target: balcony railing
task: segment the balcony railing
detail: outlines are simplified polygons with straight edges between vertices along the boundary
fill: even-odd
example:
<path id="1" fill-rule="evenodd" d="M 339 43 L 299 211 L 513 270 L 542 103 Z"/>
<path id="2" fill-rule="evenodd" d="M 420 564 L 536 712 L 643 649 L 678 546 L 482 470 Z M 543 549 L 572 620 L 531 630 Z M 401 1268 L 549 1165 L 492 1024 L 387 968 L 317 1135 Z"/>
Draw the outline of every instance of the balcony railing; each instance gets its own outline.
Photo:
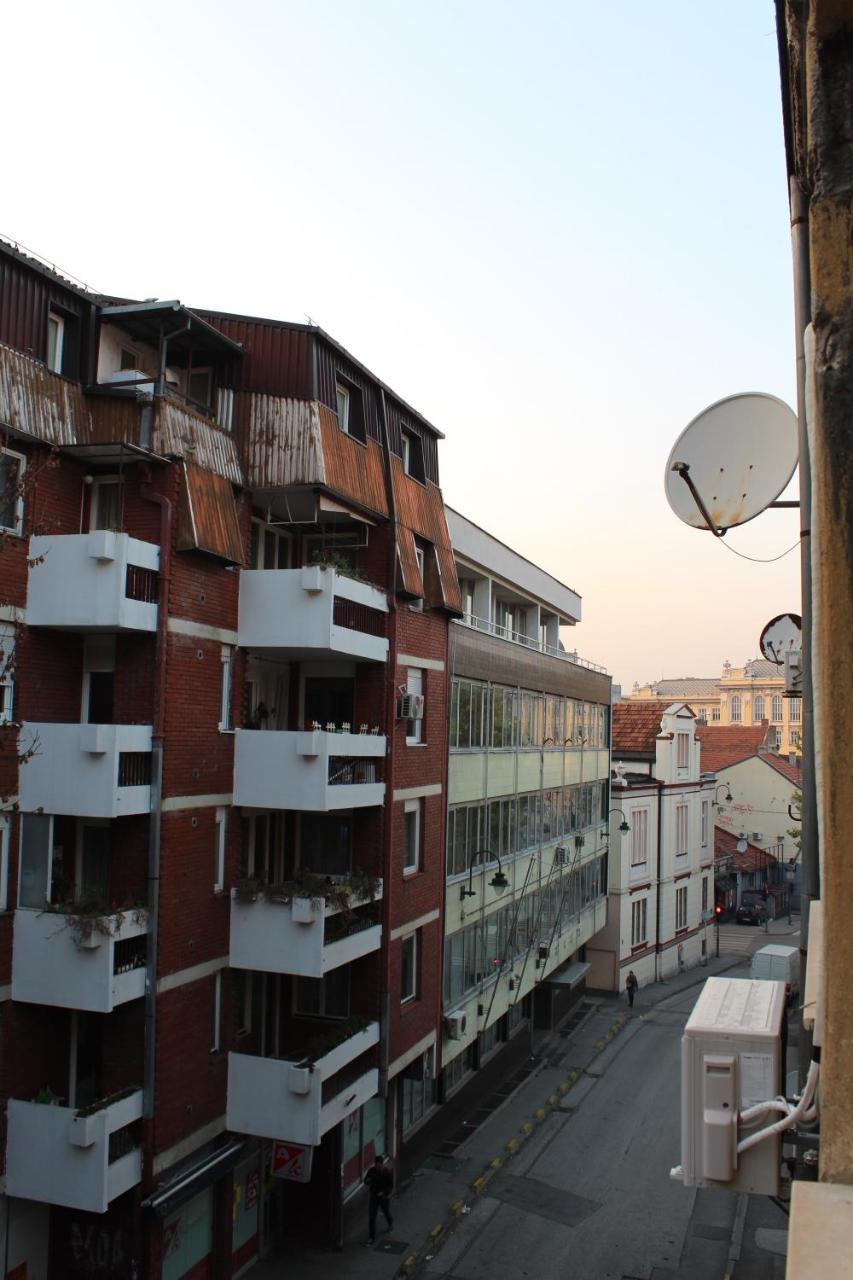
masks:
<path id="1" fill-rule="evenodd" d="M 386 632 L 387 604 L 385 593 L 374 586 L 344 576 L 334 569 L 315 565 L 293 570 L 245 570 L 241 572 L 238 631 L 239 645 L 297 659 L 347 657 L 365 661 L 385 662 L 388 651 Z"/>
<path id="2" fill-rule="evenodd" d="M 256 901 L 248 901 L 235 890 L 232 894 L 230 946 L 230 965 L 235 968 L 316 978 L 378 950 L 381 946 L 382 928 L 369 912 L 368 899 L 353 897 L 350 911 L 360 908 L 354 916 L 332 902 L 298 897 L 277 900 L 260 892 Z M 381 881 L 373 900 L 382 898 Z"/>
<path id="3" fill-rule="evenodd" d="M 6 1192 L 13 1196 L 95 1213 L 105 1213 L 111 1201 L 138 1184 L 142 1176 L 142 1152 L 134 1126 L 142 1117 L 142 1089 L 135 1089 L 84 1109 L 11 1099 L 7 1106 Z"/>
<path id="4" fill-rule="evenodd" d="M 606 668 L 582 658 L 574 651 L 570 651 L 550 645 L 540 640 L 502 625 L 492 620 L 482 618 L 466 613 L 462 618 L 456 620 L 461 624 L 534 650 L 560 659 L 599 673 L 607 674 Z"/>
<path id="5" fill-rule="evenodd" d="M 234 1132 L 318 1146 L 324 1134 L 375 1095 L 378 1089 L 378 1069 L 369 1061 L 368 1052 L 379 1042 L 379 1023 L 373 1022 L 312 1062 L 296 1055 L 291 1058 L 269 1058 L 233 1053 L 229 1053 L 227 1127 Z"/>
<path id="6" fill-rule="evenodd" d="M 157 627 L 159 547 L 112 530 L 95 530 L 84 534 L 35 536 L 30 539 L 27 620 L 29 625 L 90 632 L 105 631 L 155 631 Z"/>
<path id="7" fill-rule="evenodd" d="M 377 761 L 386 757 L 386 738 L 378 734 L 333 733 L 322 730 L 299 732 L 290 731 L 238 730 L 235 735 L 235 762 L 234 803 L 249 807 L 329 812 L 338 809 L 384 804 L 385 784 L 378 778 Z"/>
<path id="8" fill-rule="evenodd" d="M 41 812 L 86 817 L 107 818 L 150 812 L 150 764 L 146 766 L 141 757 L 150 757 L 152 745 L 151 726 L 133 725 L 23 722 L 19 735 L 19 753 L 22 759 L 19 771 L 20 808 L 25 812 Z"/>
<path id="9" fill-rule="evenodd" d="M 15 912 L 12 972 L 12 999 L 66 1009 L 106 1013 L 119 1005 L 144 996 L 147 919 L 145 911 L 132 909 L 98 917 L 74 915 L 72 907 L 68 912 L 19 909 Z"/>

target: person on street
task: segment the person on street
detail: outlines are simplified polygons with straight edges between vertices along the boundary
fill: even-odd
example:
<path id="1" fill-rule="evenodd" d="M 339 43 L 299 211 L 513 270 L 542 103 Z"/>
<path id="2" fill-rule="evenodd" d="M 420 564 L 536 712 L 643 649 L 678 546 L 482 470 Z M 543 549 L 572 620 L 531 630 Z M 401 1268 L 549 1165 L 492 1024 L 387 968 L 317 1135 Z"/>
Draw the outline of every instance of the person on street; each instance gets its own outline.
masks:
<path id="1" fill-rule="evenodd" d="M 375 1239 L 377 1212 L 381 1209 L 389 1230 L 393 1228 L 393 1222 L 390 1210 L 390 1199 L 393 1188 L 393 1176 L 382 1155 L 376 1155 L 373 1166 L 368 1170 L 364 1180 L 369 1192 L 369 1226 L 368 1245 L 374 1245 Z"/>
<path id="2" fill-rule="evenodd" d="M 626 980 L 626 991 L 630 1007 L 633 1007 L 636 994 L 639 985 L 636 975 L 632 969 L 628 974 Z"/>

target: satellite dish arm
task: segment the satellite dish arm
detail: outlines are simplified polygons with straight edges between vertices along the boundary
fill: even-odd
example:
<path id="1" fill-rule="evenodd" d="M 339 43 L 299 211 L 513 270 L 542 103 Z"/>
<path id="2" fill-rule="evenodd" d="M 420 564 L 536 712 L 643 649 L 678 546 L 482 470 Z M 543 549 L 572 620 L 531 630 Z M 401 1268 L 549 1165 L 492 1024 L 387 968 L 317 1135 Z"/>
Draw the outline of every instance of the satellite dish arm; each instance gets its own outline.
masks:
<path id="1" fill-rule="evenodd" d="M 676 473 L 685 481 L 704 520 L 709 531 L 717 538 L 722 538 L 727 530 L 716 528 L 706 507 L 703 500 L 689 474 L 689 464 L 681 462 L 673 462 L 671 470 Z"/>

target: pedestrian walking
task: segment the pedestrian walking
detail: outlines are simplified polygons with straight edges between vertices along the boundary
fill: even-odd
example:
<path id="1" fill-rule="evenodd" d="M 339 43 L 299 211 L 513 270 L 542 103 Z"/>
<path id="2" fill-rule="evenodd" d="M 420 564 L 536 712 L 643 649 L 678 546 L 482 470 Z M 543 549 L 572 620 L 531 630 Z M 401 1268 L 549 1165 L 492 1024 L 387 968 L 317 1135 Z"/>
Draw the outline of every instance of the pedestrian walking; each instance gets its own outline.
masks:
<path id="1" fill-rule="evenodd" d="M 393 1175 L 383 1156 L 376 1155 L 373 1166 L 368 1170 L 363 1182 L 369 1189 L 369 1228 L 368 1245 L 374 1245 L 375 1239 L 377 1212 L 382 1211 L 389 1230 L 393 1228 L 393 1222 L 390 1210 L 390 1199 L 393 1189 Z"/>
<path id="2" fill-rule="evenodd" d="M 626 991 L 630 1007 L 633 1007 L 636 994 L 639 986 L 637 978 L 633 970 L 628 973 L 626 980 Z"/>

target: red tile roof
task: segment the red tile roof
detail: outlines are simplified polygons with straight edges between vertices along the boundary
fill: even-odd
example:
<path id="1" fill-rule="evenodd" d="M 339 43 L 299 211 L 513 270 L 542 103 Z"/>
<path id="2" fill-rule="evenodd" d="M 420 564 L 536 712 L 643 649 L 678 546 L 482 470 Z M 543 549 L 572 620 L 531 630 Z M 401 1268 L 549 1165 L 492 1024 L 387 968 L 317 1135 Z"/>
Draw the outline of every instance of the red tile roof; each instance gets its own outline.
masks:
<path id="1" fill-rule="evenodd" d="M 768 726 L 765 720 L 762 724 L 750 726 L 732 725 L 697 725 L 695 737 L 701 742 L 700 768 L 704 772 L 717 772 L 752 756 L 757 755 L 767 736 Z"/>
<path id="2" fill-rule="evenodd" d="M 655 742 L 661 731 L 661 718 L 669 703 L 665 702 L 639 701 L 637 702 L 615 704 L 613 708 L 612 737 L 612 756 L 614 760 L 626 755 L 648 755 L 654 758 L 656 750 Z"/>
<path id="3" fill-rule="evenodd" d="M 774 855 L 747 841 L 747 850 L 741 854 L 737 850 L 738 835 L 715 825 L 714 851 L 715 861 L 727 859 L 731 870 L 739 872 L 750 872 L 759 871 L 778 861 Z"/>
<path id="4" fill-rule="evenodd" d="M 799 762 L 792 764 L 787 757 L 773 754 L 762 754 L 762 759 L 774 769 L 798 787 L 802 787 L 802 768 Z"/>

